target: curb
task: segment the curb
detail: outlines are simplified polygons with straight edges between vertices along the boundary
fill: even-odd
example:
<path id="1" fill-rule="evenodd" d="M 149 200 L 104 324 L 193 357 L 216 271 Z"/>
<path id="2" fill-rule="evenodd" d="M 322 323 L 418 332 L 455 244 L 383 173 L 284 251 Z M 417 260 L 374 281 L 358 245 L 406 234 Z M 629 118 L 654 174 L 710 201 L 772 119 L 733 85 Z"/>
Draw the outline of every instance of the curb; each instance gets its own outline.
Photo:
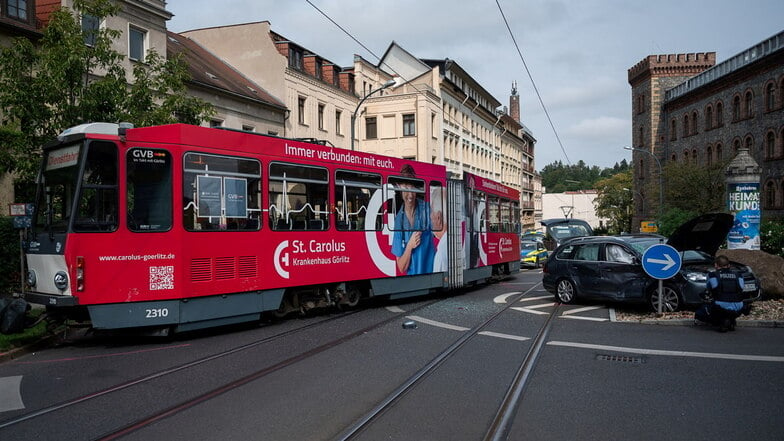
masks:
<path id="1" fill-rule="evenodd" d="M 629 320 L 618 320 L 616 315 L 615 308 L 609 308 L 610 321 L 617 323 L 648 324 L 652 325 L 675 326 L 694 326 L 694 318 L 682 319 L 651 319 Z M 784 327 L 784 321 L 776 320 L 752 320 L 738 319 L 736 323 L 736 327 L 770 328 L 780 328 Z"/>
<path id="2" fill-rule="evenodd" d="M 0 363 L 2 363 L 13 360 L 22 356 L 32 353 L 49 346 L 51 340 L 56 339 L 57 335 L 48 335 L 35 342 L 19 347 L 13 348 L 6 352 L 0 354 Z"/>

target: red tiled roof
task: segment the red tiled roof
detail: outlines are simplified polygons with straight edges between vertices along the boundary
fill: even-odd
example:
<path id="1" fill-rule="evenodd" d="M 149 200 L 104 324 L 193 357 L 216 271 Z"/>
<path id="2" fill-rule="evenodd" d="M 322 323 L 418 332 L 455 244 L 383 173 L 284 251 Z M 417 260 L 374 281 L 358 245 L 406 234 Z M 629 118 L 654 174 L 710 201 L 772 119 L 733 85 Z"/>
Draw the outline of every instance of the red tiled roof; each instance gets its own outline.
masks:
<path id="1" fill-rule="evenodd" d="M 169 31 L 167 42 L 167 56 L 170 58 L 181 54 L 188 67 L 188 71 L 193 82 L 220 89 L 245 98 L 262 102 L 269 105 L 285 109 L 285 104 L 267 92 L 254 82 L 241 74 L 231 66 L 194 41 L 182 35 Z"/>

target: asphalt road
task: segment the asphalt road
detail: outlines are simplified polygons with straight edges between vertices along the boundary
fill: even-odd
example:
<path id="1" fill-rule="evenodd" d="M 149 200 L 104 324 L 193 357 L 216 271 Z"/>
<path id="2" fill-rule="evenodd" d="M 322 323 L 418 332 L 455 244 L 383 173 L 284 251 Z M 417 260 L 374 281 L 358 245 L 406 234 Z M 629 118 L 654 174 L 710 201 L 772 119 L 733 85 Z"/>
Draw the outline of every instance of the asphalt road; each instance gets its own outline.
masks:
<path id="1" fill-rule="evenodd" d="M 506 281 L 447 297 L 422 298 L 404 302 L 376 302 L 351 314 L 326 314 L 271 323 L 183 335 L 171 340 L 89 337 L 0 364 L 0 439 L 31 440 L 150 439 L 379 440 L 493 440 L 490 430 L 515 379 L 519 391 L 503 433 L 511 440 L 667 439 L 672 440 L 734 439 L 784 440 L 784 361 L 784 330 L 777 328 L 743 328 L 723 335 L 707 327 L 669 326 L 611 322 L 609 310 L 601 305 L 554 305 L 552 296 L 542 291 L 540 270 L 525 270 Z M 362 426 L 345 439 L 348 429 Z M 415 328 L 402 326 L 413 320 Z"/>

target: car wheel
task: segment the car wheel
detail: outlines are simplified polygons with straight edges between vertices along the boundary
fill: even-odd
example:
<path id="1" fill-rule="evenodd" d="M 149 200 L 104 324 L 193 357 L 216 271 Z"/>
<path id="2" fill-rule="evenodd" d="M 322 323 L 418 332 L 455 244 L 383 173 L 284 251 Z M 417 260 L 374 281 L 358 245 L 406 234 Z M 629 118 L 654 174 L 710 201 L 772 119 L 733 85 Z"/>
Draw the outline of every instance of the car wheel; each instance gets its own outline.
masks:
<path id="1" fill-rule="evenodd" d="M 576 290 L 574 284 L 570 280 L 566 279 L 561 279 L 557 285 L 555 298 L 561 303 L 566 304 L 572 303 L 575 299 L 576 295 Z"/>
<path id="2" fill-rule="evenodd" d="M 680 310 L 682 304 L 680 294 L 671 286 L 663 285 L 663 295 L 661 296 L 662 306 L 662 312 L 672 312 Z M 648 299 L 649 305 L 653 312 L 658 312 L 660 299 L 658 285 L 657 287 L 652 288 L 649 294 Z"/>

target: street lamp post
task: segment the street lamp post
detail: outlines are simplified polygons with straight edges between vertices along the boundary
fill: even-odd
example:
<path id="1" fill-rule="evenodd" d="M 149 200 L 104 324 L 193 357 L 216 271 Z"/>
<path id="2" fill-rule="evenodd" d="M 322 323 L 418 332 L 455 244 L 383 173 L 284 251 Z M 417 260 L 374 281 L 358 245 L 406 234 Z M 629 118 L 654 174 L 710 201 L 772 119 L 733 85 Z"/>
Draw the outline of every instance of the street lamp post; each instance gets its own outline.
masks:
<path id="1" fill-rule="evenodd" d="M 571 198 L 571 208 L 570 212 L 571 218 L 574 218 L 574 213 L 575 209 L 574 202 L 574 191 L 572 191 Z M 565 179 L 564 182 L 578 184 L 582 182 L 573 180 Z M 570 216 L 565 216 L 568 217 Z"/>
<path id="2" fill-rule="evenodd" d="M 651 152 L 647 150 L 625 146 L 624 149 L 632 151 L 641 152 L 645 153 L 649 155 L 656 161 L 659 171 L 659 201 L 657 225 L 661 225 L 663 213 L 663 176 L 661 163 L 657 156 Z"/>
<path id="3" fill-rule="evenodd" d="M 351 120 L 351 150 L 354 151 L 355 129 L 355 123 L 357 114 L 363 102 L 368 98 L 375 93 L 392 86 L 396 84 L 396 80 L 392 79 L 386 82 L 380 87 L 374 90 L 372 90 L 360 100 L 355 110 L 352 115 Z"/>

